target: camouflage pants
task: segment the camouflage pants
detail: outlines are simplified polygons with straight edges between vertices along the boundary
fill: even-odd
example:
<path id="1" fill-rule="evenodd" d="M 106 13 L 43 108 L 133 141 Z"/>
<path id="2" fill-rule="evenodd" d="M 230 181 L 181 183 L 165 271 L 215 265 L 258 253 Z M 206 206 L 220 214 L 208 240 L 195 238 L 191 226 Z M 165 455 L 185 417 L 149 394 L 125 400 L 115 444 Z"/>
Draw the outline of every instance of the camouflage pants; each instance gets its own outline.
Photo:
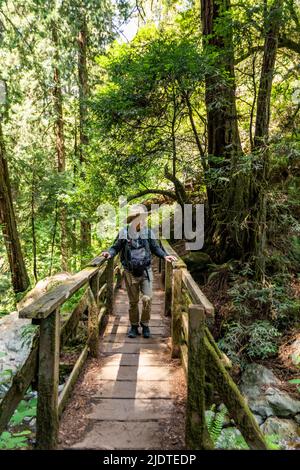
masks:
<path id="1" fill-rule="evenodd" d="M 149 279 L 145 272 L 143 276 L 137 277 L 133 276 L 131 273 L 125 270 L 124 272 L 125 276 L 125 282 L 129 300 L 129 317 L 131 325 L 138 325 L 140 322 L 146 325 L 150 322 L 152 294 L 153 274 L 151 267 L 148 270 Z M 140 319 L 138 304 L 140 296 L 140 292 L 142 295 L 142 310 L 141 317 Z"/>

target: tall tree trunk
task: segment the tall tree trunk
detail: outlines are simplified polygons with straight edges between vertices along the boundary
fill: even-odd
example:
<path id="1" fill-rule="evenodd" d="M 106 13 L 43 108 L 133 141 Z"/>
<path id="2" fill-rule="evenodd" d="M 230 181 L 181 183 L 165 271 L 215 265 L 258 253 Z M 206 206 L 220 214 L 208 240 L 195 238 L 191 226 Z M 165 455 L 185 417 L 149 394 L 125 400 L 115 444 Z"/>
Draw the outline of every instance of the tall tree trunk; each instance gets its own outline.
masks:
<path id="1" fill-rule="evenodd" d="M 31 192 L 31 220 L 32 240 L 33 262 L 33 271 L 35 282 L 39 281 L 38 280 L 37 259 L 37 244 L 36 239 L 35 218 L 35 187 L 36 183 L 35 176 L 35 158 L 33 161 L 32 177 Z"/>
<path id="2" fill-rule="evenodd" d="M 25 291 L 29 286 L 30 283 L 23 257 L 15 217 L 8 168 L 6 158 L 4 141 L 2 131 L 1 120 L 0 123 L 0 221 L 10 267 L 13 288 L 16 293 Z"/>
<path id="3" fill-rule="evenodd" d="M 85 154 L 85 148 L 88 144 L 87 125 L 87 100 L 89 92 L 88 82 L 87 59 L 87 49 L 88 33 L 86 19 L 82 11 L 82 14 L 80 28 L 78 35 L 78 72 L 79 94 L 79 152 L 80 164 L 83 165 L 86 159 Z M 91 223 L 86 219 L 81 219 L 81 254 L 82 262 L 84 262 L 85 257 L 91 246 Z M 81 177 L 85 178 L 84 170 Z"/>
<path id="4" fill-rule="evenodd" d="M 266 237 L 267 222 L 266 218 L 267 212 L 267 185 L 269 166 L 269 151 L 268 147 L 271 95 L 278 43 L 280 26 L 282 18 L 282 8 L 283 0 L 274 0 L 270 8 L 266 21 L 266 36 L 265 36 L 263 57 L 257 101 L 256 122 L 254 140 L 254 151 L 257 152 L 258 164 L 253 172 L 253 176 L 251 196 L 253 207 L 253 218 L 254 222 L 253 226 L 252 241 L 253 250 L 255 257 L 256 275 L 260 280 L 264 281 L 265 271 L 265 259 Z"/>
<path id="5" fill-rule="evenodd" d="M 56 164 L 58 173 L 63 174 L 66 166 L 65 151 L 64 126 L 63 109 L 63 103 L 60 74 L 59 65 L 59 56 L 57 26 L 53 20 L 52 25 L 52 37 L 55 49 L 54 58 L 55 63 L 54 66 L 54 86 L 53 93 L 55 113 L 55 128 L 56 156 L 57 160 Z M 67 212 L 64 203 L 62 203 L 59 209 L 60 237 L 61 263 L 62 270 L 68 271 L 68 240 L 67 217 Z"/>
<path id="6" fill-rule="evenodd" d="M 242 155 L 242 151 L 238 126 L 235 91 L 234 55 L 230 15 L 230 0 L 201 0 L 201 9 L 203 40 L 203 45 L 207 55 L 216 54 L 215 65 L 220 74 L 214 73 L 206 77 L 205 88 L 205 98 L 207 117 L 208 156 L 208 166 L 209 174 L 216 174 L 215 182 L 207 184 L 208 206 L 208 237 L 214 246 L 214 252 L 220 260 L 230 256 L 241 256 L 244 252 L 247 235 L 242 227 L 247 205 L 248 184 L 242 177 L 235 177 L 237 166 Z M 224 72 L 228 75 L 225 81 Z"/>

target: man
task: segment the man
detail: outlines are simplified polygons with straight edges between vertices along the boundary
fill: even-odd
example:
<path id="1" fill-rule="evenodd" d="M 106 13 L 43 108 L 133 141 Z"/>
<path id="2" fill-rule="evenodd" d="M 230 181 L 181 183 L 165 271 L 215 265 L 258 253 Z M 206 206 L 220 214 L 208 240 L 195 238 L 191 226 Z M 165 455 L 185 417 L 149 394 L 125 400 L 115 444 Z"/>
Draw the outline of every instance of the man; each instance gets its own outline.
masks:
<path id="1" fill-rule="evenodd" d="M 128 337 L 133 338 L 140 334 L 139 329 L 139 325 L 141 325 L 144 338 L 150 338 L 150 332 L 149 325 L 151 313 L 152 289 L 153 275 L 151 265 L 152 253 L 168 262 L 176 261 L 176 257 L 167 254 L 158 244 L 152 231 L 147 228 L 145 221 L 147 213 L 135 212 L 130 215 L 127 219 L 128 226 L 120 231 L 112 246 L 101 255 L 108 259 L 114 256 L 120 252 L 121 262 L 124 268 L 125 282 L 129 300 L 129 317 L 131 326 L 128 333 Z M 138 305 L 140 293 L 142 293 L 142 312 L 140 319 Z"/>

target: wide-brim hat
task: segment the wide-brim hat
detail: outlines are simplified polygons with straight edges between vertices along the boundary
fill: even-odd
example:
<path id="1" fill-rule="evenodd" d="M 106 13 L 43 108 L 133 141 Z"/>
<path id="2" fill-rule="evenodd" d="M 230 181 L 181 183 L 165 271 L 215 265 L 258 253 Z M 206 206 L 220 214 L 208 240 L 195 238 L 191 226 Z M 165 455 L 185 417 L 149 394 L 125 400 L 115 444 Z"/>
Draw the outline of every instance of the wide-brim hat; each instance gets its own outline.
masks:
<path id="1" fill-rule="evenodd" d="M 142 206 L 135 205 L 131 207 L 130 207 L 128 211 L 128 215 L 127 216 L 126 221 L 128 224 L 132 222 L 133 220 L 137 219 L 145 219 L 148 215 L 148 211 Z"/>

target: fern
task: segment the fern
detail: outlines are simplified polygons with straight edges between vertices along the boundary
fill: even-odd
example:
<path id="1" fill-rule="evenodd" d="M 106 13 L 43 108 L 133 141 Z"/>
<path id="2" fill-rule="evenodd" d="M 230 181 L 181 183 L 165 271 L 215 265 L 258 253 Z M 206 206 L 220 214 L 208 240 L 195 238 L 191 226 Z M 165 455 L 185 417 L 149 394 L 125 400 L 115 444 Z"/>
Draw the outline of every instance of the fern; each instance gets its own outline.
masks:
<path id="1" fill-rule="evenodd" d="M 222 429 L 224 424 L 226 413 L 227 415 L 227 410 L 225 406 L 223 406 L 221 410 L 216 412 L 216 406 L 217 405 L 213 404 L 210 410 L 213 412 L 209 414 L 206 421 L 208 431 L 213 442 L 216 443 L 221 434 Z"/>

